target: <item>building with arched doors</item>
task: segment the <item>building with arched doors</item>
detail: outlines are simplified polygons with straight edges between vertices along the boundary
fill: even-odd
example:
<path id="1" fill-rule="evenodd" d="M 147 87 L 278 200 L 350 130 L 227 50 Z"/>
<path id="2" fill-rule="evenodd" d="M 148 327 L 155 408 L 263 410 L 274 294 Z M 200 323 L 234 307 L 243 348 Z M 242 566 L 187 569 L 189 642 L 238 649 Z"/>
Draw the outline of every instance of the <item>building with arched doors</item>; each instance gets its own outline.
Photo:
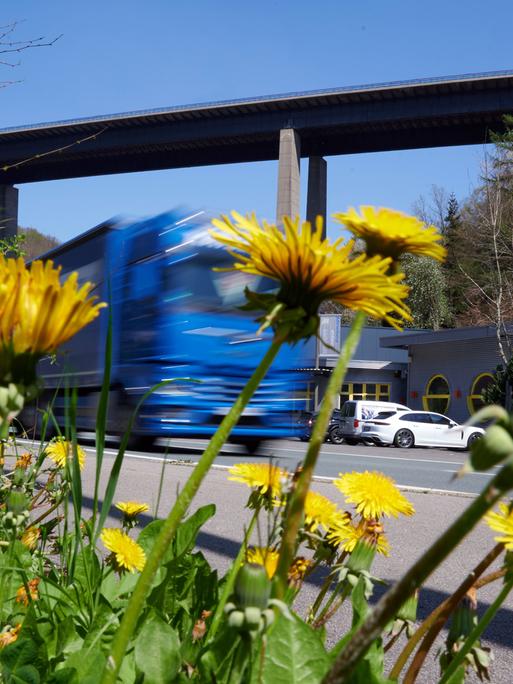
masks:
<path id="1" fill-rule="evenodd" d="M 491 380 L 493 372 L 502 361 L 499 352 L 497 333 L 495 326 L 487 326 L 429 331 L 420 333 L 406 331 L 394 337 L 382 337 L 380 343 L 383 348 L 407 351 L 407 404 L 412 409 L 433 411 L 445 414 L 459 422 L 463 422 L 484 404 L 481 396 L 483 389 Z M 513 325 L 510 332 L 513 340 Z"/>
<path id="2" fill-rule="evenodd" d="M 408 353 L 399 344 L 397 348 L 389 347 L 385 348 L 381 343 L 382 339 L 401 339 L 405 334 L 390 327 L 370 326 L 363 328 L 361 338 L 353 356 L 349 363 L 345 379 L 340 389 L 337 407 L 341 407 L 346 400 L 366 400 L 389 401 L 403 404 L 407 402 L 407 364 Z M 312 411 L 317 410 L 342 347 L 349 333 L 350 326 L 342 323 L 340 315 L 334 314 L 322 314 L 320 320 L 319 338 L 316 346 L 315 367 L 307 370 L 310 374 L 308 408 Z M 426 331 L 414 330 L 420 335 Z"/>

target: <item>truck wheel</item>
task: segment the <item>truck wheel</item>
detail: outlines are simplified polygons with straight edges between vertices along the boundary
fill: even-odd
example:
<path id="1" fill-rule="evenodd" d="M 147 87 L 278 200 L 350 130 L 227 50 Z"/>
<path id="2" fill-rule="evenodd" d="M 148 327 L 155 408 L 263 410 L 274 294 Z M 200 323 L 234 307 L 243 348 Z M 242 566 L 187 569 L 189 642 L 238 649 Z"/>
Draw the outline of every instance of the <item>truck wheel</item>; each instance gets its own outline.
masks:
<path id="1" fill-rule="evenodd" d="M 235 438 L 230 440 L 231 443 L 240 445 L 244 447 L 246 451 L 249 455 L 255 455 L 259 452 L 260 446 L 263 440 L 259 439 L 251 439 Z"/>

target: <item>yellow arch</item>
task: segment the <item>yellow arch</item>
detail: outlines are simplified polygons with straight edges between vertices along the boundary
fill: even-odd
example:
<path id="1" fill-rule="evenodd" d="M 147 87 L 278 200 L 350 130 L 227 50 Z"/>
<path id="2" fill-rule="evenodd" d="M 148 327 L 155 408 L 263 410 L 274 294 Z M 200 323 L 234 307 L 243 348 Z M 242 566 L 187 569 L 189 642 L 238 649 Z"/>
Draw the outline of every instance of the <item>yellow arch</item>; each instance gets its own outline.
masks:
<path id="1" fill-rule="evenodd" d="M 487 377 L 493 380 L 494 377 L 492 373 L 488 372 L 483 372 L 476 376 L 472 384 L 471 390 L 467 398 L 467 405 L 470 416 L 471 415 L 476 412 L 476 408 L 473 402 L 476 400 L 481 400 L 483 395 L 475 393 L 475 388 L 478 383 L 483 377 Z"/>
<path id="2" fill-rule="evenodd" d="M 438 413 L 446 413 L 450 404 L 450 387 L 447 378 L 442 374 L 434 374 L 429 380 L 426 385 L 426 391 L 422 398 L 422 402 L 424 410 L 429 411 L 434 411 Z M 447 386 L 447 393 L 439 394 L 434 394 L 430 392 L 431 385 L 438 378 L 442 378 Z M 438 406 L 436 409 L 429 405 L 431 399 L 446 400 L 445 406 L 440 411 Z"/>

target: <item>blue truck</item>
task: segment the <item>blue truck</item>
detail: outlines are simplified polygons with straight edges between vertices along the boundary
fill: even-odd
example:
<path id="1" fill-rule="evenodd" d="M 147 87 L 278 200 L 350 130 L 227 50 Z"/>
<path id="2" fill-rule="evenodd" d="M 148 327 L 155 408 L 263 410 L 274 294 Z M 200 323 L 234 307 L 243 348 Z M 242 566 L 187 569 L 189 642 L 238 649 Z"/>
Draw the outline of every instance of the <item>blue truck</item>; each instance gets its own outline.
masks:
<path id="1" fill-rule="evenodd" d="M 198 382 L 174 382 L 155 391 L 143 404 L 133 428 L 133 439 L 141 441 L 169 437 L 208 437 L 214 432 L 272 340 L 270 331 L 258 336 L 253 313 L 249 314 L 239 309 L 244 302 L 244 286 L 266 291 L 277 284 L 238 272 L 212 270 L 232 265 L 233 259 L 208 233 L 208 223 L 202 213 L 188 215 L 178 210 L 140 221 L 112 220 L 98 226 L 48 252 L 41 257 L 62 266 L 62 276 L 78 270 L 80 280 L 96 283 L 95 295 L 109 303 L 113 333 L 111 378 L 107 432 L 112 435 L 123 433 L 133 409 L 149 388 L 164 380 L 191 378 Z M 51 402 L 57 422 L 64 422 L 67 386 L 78 388 L 77 432 L 94 432 L 97 407 L 104 375 L 105 346 L 109 314 L 103 310 L 100 316 L 68 343 L 54 359 L 44 359 L 39 366 L 45 389 L 36 404 L 27 407 L 21 418 L 25 429 L 38 426 L 42 410 Z M 252 452 L 262 440 L 297 435 L 296 413 L 305 409 L 305 389 L 308 377 L 297 369 L 313 365 L 313 345 L 284 347 L 232 433 L 232 440 L 243 443 Z"/>

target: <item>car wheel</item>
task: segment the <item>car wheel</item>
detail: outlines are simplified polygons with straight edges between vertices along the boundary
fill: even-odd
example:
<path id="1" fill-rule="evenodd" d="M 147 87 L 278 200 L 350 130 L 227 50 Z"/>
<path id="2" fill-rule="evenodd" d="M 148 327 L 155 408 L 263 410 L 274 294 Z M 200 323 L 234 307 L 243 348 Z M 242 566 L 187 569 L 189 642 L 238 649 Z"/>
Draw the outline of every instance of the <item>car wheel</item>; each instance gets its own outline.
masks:
<path id="1" fill-rule="evenodd" d="M 359 442 L 359 440 L 351 438 L 346 438 L 345 440 L 348 445 L 352 445 L 353 446 L 358 444 Z"/>
<path id="2" fill-rule="evenodd" d="M 410 448 L 414 446 L 414 435 L 410 430 L 406 429 L 400 429 L 396 434 L 394 438 L 394 446 L 401 448 Z"/>
<path id="3" fill-rule="evenodd" d="M 338 445 L 343 443 L 344 439 L 342 435 L 337 427 L 333 427 L 329 432 L 329 438 L 332 443 Z"/>
<path id="4" fill-rule="evenodd" d="M 470 434 L 467 441 L 467 449 L 470 449 L 471 445 L 476 441 L 482 437 L 482 433 L 475 432 Z"/>

